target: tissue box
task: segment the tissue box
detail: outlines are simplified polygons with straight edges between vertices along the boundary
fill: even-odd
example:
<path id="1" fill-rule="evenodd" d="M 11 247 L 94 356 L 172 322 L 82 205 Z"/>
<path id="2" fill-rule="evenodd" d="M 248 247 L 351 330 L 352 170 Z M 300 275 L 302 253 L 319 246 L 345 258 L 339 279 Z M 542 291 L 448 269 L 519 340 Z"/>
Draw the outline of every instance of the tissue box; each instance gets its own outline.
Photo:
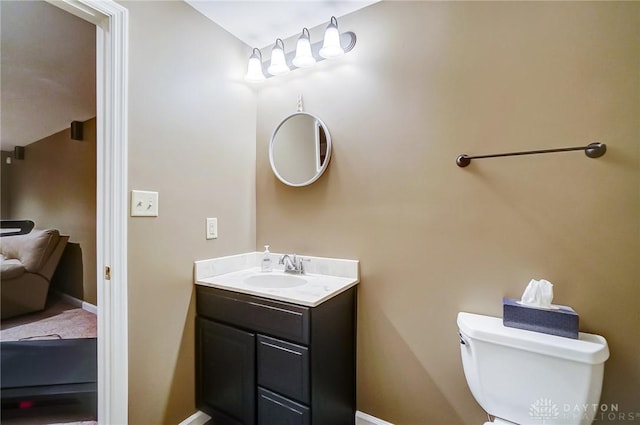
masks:
<path id="1" fill-rule="evenodd" d="M 523 305 L 516 300 L 507 298 L 503 298 L 503 325 L 505 326 L 571 338 L 578 339 L 578 330 L 579 316 L 572 308 L 565 306 L 554 306 L 558 309 L 549 309 L 539 308 Z"/>

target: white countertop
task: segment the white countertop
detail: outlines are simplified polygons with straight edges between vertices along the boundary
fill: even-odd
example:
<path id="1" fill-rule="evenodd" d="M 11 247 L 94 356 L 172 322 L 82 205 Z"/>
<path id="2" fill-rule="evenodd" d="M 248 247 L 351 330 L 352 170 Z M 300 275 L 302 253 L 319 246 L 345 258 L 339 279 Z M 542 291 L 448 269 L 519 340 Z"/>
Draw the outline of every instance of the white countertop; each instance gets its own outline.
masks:
<path id="1" fill-rule="evenodd" d="M 358 261 L 320 257 L 300 256 L 306 260 L 304 265 L 306 272 L 302 274 L 292 274 L 308 281 L 303 285 L 286 288 L 267 288 L 246 284 L 245 279 L 253 275 L 265 274 L 278 275 L 285 275 L 277 259 L 283 254 L 272 253 L 273 272 L 261 272 L 259 265 L 263 253 L 254 252 L 249 253 L 194 262 L 194 278 L 195 284 L 229 290 L 312 307 L 316 306 L 336 295 L 354 286 L 359 283 L 359 272 Z"/>

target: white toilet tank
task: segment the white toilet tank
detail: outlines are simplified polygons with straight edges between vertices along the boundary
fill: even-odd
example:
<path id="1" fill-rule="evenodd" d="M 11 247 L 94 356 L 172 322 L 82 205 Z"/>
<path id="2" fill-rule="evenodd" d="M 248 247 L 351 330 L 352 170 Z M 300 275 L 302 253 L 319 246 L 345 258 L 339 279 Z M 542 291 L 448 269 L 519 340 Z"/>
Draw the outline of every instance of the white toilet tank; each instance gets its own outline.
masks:
<path id="1" fill-rule="evenodd" d="M 610 357 L 607 342 L 602 336 L 584 333 L 579 333 L 579 340 L 502 326 L 502 318 L 459 312 L 457 319 L 460 335 L 460 345 L 464 373 L 471 391 L 476 400 L 486 412 L 498 418 L 518 424 L 526 424 L 589 425 L 594 419 L 593 410 L 584 411 L 583 405 L 597 405 L 600 399 L 605 361 Z"/>

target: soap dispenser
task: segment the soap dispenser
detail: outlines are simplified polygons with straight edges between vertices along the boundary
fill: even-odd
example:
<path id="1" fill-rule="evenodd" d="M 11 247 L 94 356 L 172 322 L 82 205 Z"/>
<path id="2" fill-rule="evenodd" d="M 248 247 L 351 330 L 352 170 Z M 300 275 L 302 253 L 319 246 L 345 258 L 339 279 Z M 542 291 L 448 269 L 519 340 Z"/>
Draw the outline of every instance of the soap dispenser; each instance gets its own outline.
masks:
<path id="1" fill-rule="evenodd" d="M 264 272 L 271 272 L 272 270 L 272 265 L 271 254 L 269 250 L 269 245 L 265 245 L 265 249 L 263 253 L 263 256 L 261 264 L 261 271 Z"/>

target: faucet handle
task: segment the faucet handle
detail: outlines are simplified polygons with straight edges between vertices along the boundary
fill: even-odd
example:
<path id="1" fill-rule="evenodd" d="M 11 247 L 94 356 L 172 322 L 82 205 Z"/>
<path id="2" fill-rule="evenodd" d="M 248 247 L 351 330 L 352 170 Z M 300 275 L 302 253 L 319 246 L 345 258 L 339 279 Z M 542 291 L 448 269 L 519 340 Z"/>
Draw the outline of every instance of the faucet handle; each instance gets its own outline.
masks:
<path id="1" fill-rule="evenodd" d="M 300 273 L 304 273 L 304 269 L 303 262 L 311 262 L 311 260 L 310 258 L 306 258 L 300 257 L 297 264 L 298 270 L 299 268 Z"/>

